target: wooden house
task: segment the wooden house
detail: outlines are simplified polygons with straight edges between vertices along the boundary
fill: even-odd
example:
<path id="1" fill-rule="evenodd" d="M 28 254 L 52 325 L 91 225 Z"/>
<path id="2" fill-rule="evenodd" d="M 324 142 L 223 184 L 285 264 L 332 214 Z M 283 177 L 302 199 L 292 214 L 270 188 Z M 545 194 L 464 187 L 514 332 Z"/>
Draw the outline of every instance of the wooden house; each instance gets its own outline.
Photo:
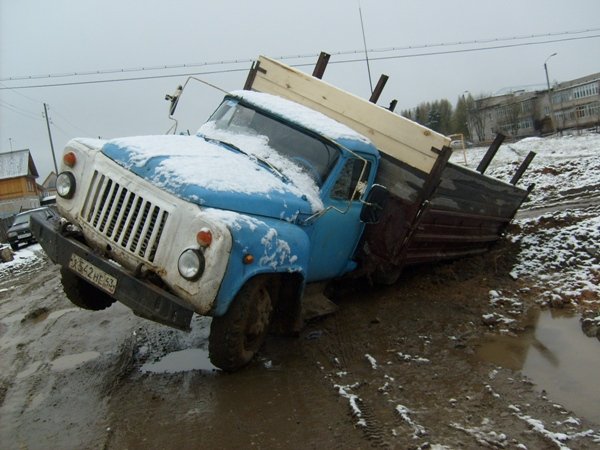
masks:
<path id="1" fill-rule="evenodd" d="M 32 209 L 40 206 L 40 193 L 36 180 L 39 176 L 38 172 L 28 148 L 22 150 L 14 151 L 0 154 L 0 217 L 6 217 L 11 216 L 21 211 Z"/>

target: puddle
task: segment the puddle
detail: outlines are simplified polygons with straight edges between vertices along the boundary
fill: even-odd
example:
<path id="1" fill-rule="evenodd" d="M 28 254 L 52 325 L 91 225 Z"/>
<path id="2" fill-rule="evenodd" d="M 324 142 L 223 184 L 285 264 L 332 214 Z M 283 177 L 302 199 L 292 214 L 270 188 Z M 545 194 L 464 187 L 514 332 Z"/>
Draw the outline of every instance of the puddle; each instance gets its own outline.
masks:
<path id="1" fill-rule="evenodd" d="M 168 354 L 156 362 L 144 364 L 139 370 L 143 373 L 173 373 L 197 370 L 208 372 L 214 372 L 218 370 L 210 361 L 206 350 L 194 348 L 173 352 Z"/>
<path id="2" fill-rule="evenodd" d="M 597 387 L 598 374 L 600 373 L 600 343 L 597 339 L 586 337 L 582 330 L 579 318 L 565 311 L 550 310 L 538 311 L 532 311 L 526 331 L 517 337 L 501 336 L 489 337 L 478 350 L 477 354 L 480 359 L 508 368 L 521 371 L 540 389 L 545 390 L 550 401 L 558 403 L 571 410 L 577 415 L 600 424 L 600 391 Z"/>
<path id="3" fill-rule="evenodd" d="M 80 365 L 87 362 L 97 358 L 100 356 L 100 353 L 95 351 L 82 352 L 84 353 L 66 355 L 58 358 L 52 361 L 51 364 L 52 370 L 57 371 L 63 371 L 75 368 Z"/>

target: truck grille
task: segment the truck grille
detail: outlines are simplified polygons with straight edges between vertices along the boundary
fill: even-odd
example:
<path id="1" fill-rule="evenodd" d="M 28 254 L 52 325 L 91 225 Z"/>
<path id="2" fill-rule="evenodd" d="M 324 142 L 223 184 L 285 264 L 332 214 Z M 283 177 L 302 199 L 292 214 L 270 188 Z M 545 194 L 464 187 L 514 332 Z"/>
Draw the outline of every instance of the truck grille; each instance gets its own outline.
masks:
<path id="1" fill-rule="evenodd" d="M 153 262 L 160 242 L 161 236 L 168 218 L 168 212 L 114 181 L 107 176 L 95 171 L 89 189 L 82 213 L 82 217 L 88 224 L 114 244 L 149 262 Z"/>

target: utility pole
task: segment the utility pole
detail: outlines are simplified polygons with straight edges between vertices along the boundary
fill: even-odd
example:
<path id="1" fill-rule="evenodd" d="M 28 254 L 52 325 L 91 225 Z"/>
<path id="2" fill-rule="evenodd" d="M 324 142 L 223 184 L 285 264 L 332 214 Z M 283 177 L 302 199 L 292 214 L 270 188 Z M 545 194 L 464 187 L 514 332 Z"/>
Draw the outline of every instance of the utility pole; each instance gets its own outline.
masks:
<path id="1" fill-rule="evenodd" d="M 58 170 L 56 161 L 55 154 L 52 137 L 51 132 L 47 110 L 47 104 L 43 102 L 44 110 L 44 114 L 46 121 L 50 144 L 52 155 L 52 159 L 54 166 L 55 170 L 55 174 L 58 175 Z"/>
<path id="2" fill-rule="evenodd" d="M 552 94 L 550 86 L 548 71 L 547 67 L 547 63 L 550 58 L 557 55 L 557 53 L 553 53 L 545 60 L 544 65 L 545 74 L 546 76 L 547 86 L 549 101 L 551 116 L 551 117 L 552 130 L 554 134 L 556 132 L 554 112 L 553 102 L 552 98 Z"/>

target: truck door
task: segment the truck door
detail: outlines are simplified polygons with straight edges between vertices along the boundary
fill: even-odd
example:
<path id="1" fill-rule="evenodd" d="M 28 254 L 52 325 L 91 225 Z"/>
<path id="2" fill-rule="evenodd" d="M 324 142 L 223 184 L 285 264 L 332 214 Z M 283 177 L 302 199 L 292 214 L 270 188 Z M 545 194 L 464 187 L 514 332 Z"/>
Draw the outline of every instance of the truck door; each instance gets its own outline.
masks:
<path id="1" fill-rule="evenodd" d="M 351 259 L 365 226 L 360 220 L 362 205 L 360 199 L 368 184 L 372 163 L 362 159 L 352 157 L 346 160 L 336 179 L 325 188 L 323 199 L 325 207 L 331 208 L 312 224 L 311 243 L 311 255 L 307 278 L 309 282 L 337 277 L 355 268 L 356 264 Z"/>

